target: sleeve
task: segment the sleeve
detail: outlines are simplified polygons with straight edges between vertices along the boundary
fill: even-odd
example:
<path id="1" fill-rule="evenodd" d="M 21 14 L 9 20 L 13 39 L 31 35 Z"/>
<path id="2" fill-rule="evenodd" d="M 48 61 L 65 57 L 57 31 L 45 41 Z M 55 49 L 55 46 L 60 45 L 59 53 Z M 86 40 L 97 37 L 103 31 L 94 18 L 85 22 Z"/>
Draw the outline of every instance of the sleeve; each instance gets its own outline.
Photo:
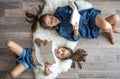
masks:
<path id="1" fill-rule="evenodd" d="M 77 35 L 79 36 L 74 36 L 74 33 L 70 34 L 66 33 L 67 32 L 58 33 L 61 35 L 61 36 L 71 41 L 78 41 L 80 38 L 80 34 Z"/>
<path id="2" fill-rule="evenodd" d="M 65 20 L 69 20 L 73 10 L 68 6 L 64 6 L 66 7 L 58 7 L 55 12 L 54 16 L 55 16 L 62 20 L 64 19 Z"/>
<path id="3" fill-rule="evenodd" d="M 78 41 L 80 38 L 80 34 L 77 35 L 79 36 L 74 36 L 74 31 L 71 24 L 69 23 L 70 24 L 65 24 L 58 27 L 57 26 L 56 32 L 61 36 L 71 41 Z M 71 26 L 70 27 L 70 25 L 71 25 Z"/>

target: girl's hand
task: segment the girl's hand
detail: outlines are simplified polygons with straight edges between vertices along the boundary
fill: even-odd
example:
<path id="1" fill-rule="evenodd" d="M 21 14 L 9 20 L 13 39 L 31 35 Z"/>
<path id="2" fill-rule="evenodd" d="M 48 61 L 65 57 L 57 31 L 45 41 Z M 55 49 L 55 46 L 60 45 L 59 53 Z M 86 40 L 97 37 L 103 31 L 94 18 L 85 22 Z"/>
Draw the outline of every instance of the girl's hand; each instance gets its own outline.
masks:
<path id="1" fill-rule="evenodd" d="M 47 62 L 45 62 L 45 69 L 44 74 L 47 76 L 51 74 L 53 72 L 49 70 L 51 69 L 47 68 L 52 65 L 51 64 Z"/>
<path id="2" fill-rule="evenodd" d="M 35 43 L 39 46 L 41 46 L 42 42 L 45 46 L 48 42 L 45 38 L 45 40 L 42 40 L 38 38 L 36 40 L 35 38 Z"/>
<path id="3" fill-rule="evenodd" d="M 76 30 L 80 29 L 79 28 L 77 21 L 74 26 L 73 24 L 73 29 Z"/>
<path id="4" fill-rule="evenodd" d="M 43 43 L 45 46 L 48 42 L 49 41 L 45 39 L 44 41 L 43 39 Z"/>
<path id="5" fill-rule="evenodd" d="M 76 5 L 75 6 L 74 2 L 70 2 L 69 0 L 69 6 L 73 9 L 75 9 Z"/>
<path id="6" fill-rule="evenodd" d="M 53 64 L 48 63 L 50 62 L 45 62 L 45 67 L 48 67 L 52 65 Z"/>
<path id="7" fill-rule="evenodd" d="M 36 40 L 35 38 L 35 43 L 39 46 L 41 46 L 42 40 L 38 38 Z"/>
<path id="8" fill-rule="evenodd" d="M 77 21 L 73 27 L 74 31 L 74 36 L 78 36 L 79 32 L 78 31 L 79 27 Z"/>

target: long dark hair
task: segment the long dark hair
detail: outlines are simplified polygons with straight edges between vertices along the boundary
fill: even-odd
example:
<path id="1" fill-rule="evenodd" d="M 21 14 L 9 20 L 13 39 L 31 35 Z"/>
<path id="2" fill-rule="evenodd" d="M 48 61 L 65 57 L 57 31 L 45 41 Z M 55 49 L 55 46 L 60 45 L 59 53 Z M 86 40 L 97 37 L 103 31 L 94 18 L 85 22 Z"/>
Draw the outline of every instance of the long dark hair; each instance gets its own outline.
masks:
<path id="1" fill-rule="evenodd" d="M 50 14 L 44 14 L 40 16 L 39 21 L 40 25 L 44 28 L 48 28 L 46 29 L 50 28 L 46 25 L 45 21 L 45 17 L 48 15 L 52 15 Z"/>
<path id="2" fill-rule="evenodd" d="M 37 8 L 35 8 L 37 12 L 36 14 L 33 14 L 27 11 L 25 11 L 27 19 L 26 17 L 26 20 L 27 22 L 31 24 L 32 24 L 31 27 L 31 29 L 32 33 L 36 31 L 37 27 L 37 22 L 39 21 L 39 17 L 41 14 L 45 4 L 43 5 L 39 5 L 37 10 Z"/>
<path id="3" fill-rule="evenodd" d="M 66 49 L 70 52 L 70 55 L 66 58 L 64 58 L 64 60 L 67 59 L 71 59 L 72 61 L 72 63 L 71 68 L 75 69 L 76 66 L 75 61 L 77 63 L 79 68 L 82 69 L 82 67 L 81 62 L 85 62 L 86 60 L 86 56 L 88 55 L 84 49 L 77 49 L 74 53 L 70 48 L 66 47 L 62 47 Z"/>

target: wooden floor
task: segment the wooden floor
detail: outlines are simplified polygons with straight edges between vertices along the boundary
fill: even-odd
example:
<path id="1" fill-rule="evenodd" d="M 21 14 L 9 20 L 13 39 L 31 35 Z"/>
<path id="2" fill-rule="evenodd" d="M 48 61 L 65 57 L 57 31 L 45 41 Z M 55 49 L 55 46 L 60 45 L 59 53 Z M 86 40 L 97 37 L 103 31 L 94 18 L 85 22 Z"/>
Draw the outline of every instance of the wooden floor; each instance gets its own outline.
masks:
<path id="1" fill-rule="evenodd" d="M 31 7 L 37 6 L 37 5 L 42 3 L 42 0 L 0 0 L 0 79 L 12 79 L 7 75 L 6 71 L 12 69 L 15 65 L 15 60 L 14 56 L 10 55 L 6 46 L 5 45 L 5 41 L 9 39 L 18 42 L 21 46 L 26 47 L 32 47 L 32 35 L 30 31 L 30 26 L 25 20 L 24 11 L 25 9 L 29 9 Z M 59 79 L 120 79 L 120 38 L 120 34 L 114 34 L 117 42 L 116 43 L 115 45 L 111 45 L 105 37 L 101 35 L 96 39 L 87 39 L 81 38 L 76 48 L 84 48 L 87 52 L 88 53 L 87 60 L 85 64 L 83 64 L 83 68 L 82 70 L 76 69 L 74 70 L 70 69 L 69 72 L 66 72 L 61 74 L 56 78 Z M 120 17 L 120 0 L 86 0 L 92 2 L 95 7 L 95 8 L 103 10 L 102 11 L 102 15 L 105 17 L 111 14 L 117 13 Z M 31 69 L 27 71 L 26 71 L 17 79 L 34 79 L 34 75 Z M 120 28 L 120 24 L 119 22 L 119 26 Z"/>

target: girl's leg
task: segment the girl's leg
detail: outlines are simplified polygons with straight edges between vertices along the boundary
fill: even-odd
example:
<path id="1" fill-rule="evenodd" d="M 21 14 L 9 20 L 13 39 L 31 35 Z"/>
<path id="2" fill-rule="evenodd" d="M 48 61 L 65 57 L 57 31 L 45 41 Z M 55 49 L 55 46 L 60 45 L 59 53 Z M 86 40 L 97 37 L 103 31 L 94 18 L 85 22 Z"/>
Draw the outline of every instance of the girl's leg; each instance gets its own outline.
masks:
<path id="1" fill-rule="evenodd" d="M 20 56 L 23 50 L 23 48 L 19 45 L 13 41 L 9 40 L 6 42 L 7 47 L 11 50 L 9 51 L 11 51 L 15 53 L 16 55 Z"/>
<path id="2" fill-rule="evenodd" d="M 17 78 L 25 69 L 26 71 L 25 67 L 21 64 L 17 64 L 19 65 L 17 66 L 10 72 L 10 76 L 13 78 Z"/>
<path id="3" fill-rule="evenodd" d="M 100 15 L 97 15 L 95 20 L 95 24 L 101 29 L 109 34 L 109 39 L 112 44 L 116 43 L 115 42 L 115 39 L 113 35 L 113 32 L 111 24 L 104 18 Z"/>
<path id="4" fill-rule="evenodd" d="M 110 16 L 106 18 L 105 18 L 112 26 L 113 31 L 117 33 L 120 33 L 120 28 L 119 28 L 116 26 L 120 20 L 120 17 L 118 15 L 114 14 Z"/>

